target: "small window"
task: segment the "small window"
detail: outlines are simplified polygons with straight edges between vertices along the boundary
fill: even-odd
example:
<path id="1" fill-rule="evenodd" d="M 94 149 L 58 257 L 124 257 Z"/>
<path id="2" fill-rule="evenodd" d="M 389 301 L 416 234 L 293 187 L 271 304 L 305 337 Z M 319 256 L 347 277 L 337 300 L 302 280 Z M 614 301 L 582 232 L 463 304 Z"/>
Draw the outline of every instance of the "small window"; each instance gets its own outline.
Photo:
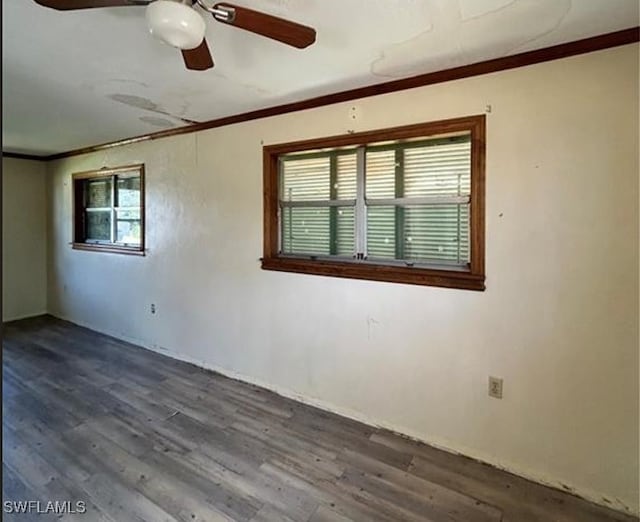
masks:
<path id="1" fill-rule="evenodd" d="M 459 119 L 303 142 L 265 147 L 265 251 L 262 265 L 266 269 L 480 290 L 484 290 L 484 115 Z"/>
<path id="2" fill-rule="evenodd" d="M 73 174 L 74 216 L 74 234 L 73 247 L 77 249 L 106 251 L 144 255 L 144 169 L 143 164 L 123 167 Z"/>

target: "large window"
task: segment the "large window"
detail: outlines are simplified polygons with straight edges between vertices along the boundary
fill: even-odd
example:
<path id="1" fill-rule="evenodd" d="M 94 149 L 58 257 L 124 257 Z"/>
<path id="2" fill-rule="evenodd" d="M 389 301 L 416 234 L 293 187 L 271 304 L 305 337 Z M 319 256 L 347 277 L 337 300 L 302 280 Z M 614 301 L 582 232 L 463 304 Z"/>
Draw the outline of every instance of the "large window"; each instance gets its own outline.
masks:
<path id="1" fill-rule="evenodd" d="M 264 147 L 265 174 L 265 249 L 262 266 L 266 269 L 480 290 L 484 289 L 484 115 L 289 144 Z"/>
<path id="2" fill-rule="evenodd" d="M 74 216 L 74 249 L 99 250 L 121 253 L 144 254 L 144 169 L 143 164 L 123 167 L 73 174 Z"/>

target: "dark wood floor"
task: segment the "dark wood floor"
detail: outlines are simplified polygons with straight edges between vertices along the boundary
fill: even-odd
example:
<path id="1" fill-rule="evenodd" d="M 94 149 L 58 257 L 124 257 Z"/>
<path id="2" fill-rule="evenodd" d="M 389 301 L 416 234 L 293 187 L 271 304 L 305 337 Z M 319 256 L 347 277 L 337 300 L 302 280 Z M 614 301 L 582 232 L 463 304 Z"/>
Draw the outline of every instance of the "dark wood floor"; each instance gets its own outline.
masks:
<path id="1" fill-rule="evenodd" d="M 336 521 L 531 522 L 535 521 L 588 522 L 636 520 L 463 458 L 291 401 L 254 386 L 237 382 L 50 317 L 38 318 L 5 324 L 3 344 L 3 500 L 84 500 L 88 511 L 77 520 L 142 521 Z M 59 520 L 58 516 L 5 515 L 5 520 Z M 61 520 L 75 519 L 67 514 Z"/>

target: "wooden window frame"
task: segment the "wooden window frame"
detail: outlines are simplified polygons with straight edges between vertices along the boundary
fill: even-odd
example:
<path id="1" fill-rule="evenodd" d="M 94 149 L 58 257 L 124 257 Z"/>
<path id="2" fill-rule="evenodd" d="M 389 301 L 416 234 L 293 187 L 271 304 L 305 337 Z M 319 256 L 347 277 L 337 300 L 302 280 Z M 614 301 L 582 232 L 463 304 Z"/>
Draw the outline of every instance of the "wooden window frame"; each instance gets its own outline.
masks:
<path id="1" fill-rule="evenodd" d="M 72 248 L 78 250 L 92 251 L 123 254 L 145 256 L 145 169 L 144 164 L 134 164 L 125 166 L 73 173 L 72 178 L 72 199 L 73 203 L 72 230 Z M 116 176 L 122 173 L 129 173 L 138 171 L 140 179 L 140 217 L 141 237 L 139 246 L 129 246 L 112 243 L 88 243 L 84 241 L 85 227 L 83 218 L 84 214 L 84 181 L 91 179 L 96 179 Z M 112 200 L 112 208 L 114 203 Z"/>
<path id="2" fill-rule="evenodd" d="M 486 119 L 484 114 L 439 121 L 288 143 L 263 146 L 263 193 L 264 233 L 263 256 L 261 263 L 262 269 L 308 274 L 462 289 L 481 291 L 485 290 L 485 151 Z M 278 157 L 285 154 L 321 149 L 354 146 L 365 146 L 372 143 L 452 134 L 469 131 L 471 135 L 471 186 L 470 209 L 470 262 L 466 268 L 453 270 L 407 266 L 395 266 L 388 264 L 368 262 L 356 262 L 326 259 L 318 260 L 284 256 L 279 253 L 278 192 Z"/>

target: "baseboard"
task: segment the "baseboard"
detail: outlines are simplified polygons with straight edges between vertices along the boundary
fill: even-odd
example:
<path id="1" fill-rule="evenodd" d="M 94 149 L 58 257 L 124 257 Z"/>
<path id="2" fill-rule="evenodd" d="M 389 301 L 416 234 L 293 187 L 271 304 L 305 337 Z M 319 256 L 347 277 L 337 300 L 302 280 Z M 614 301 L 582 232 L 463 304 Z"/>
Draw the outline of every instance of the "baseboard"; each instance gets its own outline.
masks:
<path id="1" fill-rule="evenodd" d="M 20 320 L 28 319 L 46 315 L 49 313 L 47 311 L 41 311 L 41 312 L 25 314 L 11 317 L 7 318 L 3 317 L 2 322 L 3 324 Z"/>
<path id="2" fill-rule="evenodd" d="M 627 506 L 618 499 L 607 497 L 595 491 L 573 485 L 539 473 L 523 470 L 516 463 L 501 461 L 500 459 L 434 436 L 430 437 L 407 428 L 389 423 L 379 419 L 374 419 L 358 411 L 338 406 L 319 398 L 310 397 L 251 376 L 198 359 L 149 344 L 142 340 L 129 337 L 123 334 L 119 335 L 49 312 L 50 315 L 77 325 L 127 342 L 162 355 L 217 373 L 226 377 L 263 388 L 283 397 L 359 422 L 371 427 L 390 431 L 400 436 L 452 454 L 467 457 L 481 463 L 527 480 L 582 499 L 627 515 L 640 516 L 640 508 Z"/>

